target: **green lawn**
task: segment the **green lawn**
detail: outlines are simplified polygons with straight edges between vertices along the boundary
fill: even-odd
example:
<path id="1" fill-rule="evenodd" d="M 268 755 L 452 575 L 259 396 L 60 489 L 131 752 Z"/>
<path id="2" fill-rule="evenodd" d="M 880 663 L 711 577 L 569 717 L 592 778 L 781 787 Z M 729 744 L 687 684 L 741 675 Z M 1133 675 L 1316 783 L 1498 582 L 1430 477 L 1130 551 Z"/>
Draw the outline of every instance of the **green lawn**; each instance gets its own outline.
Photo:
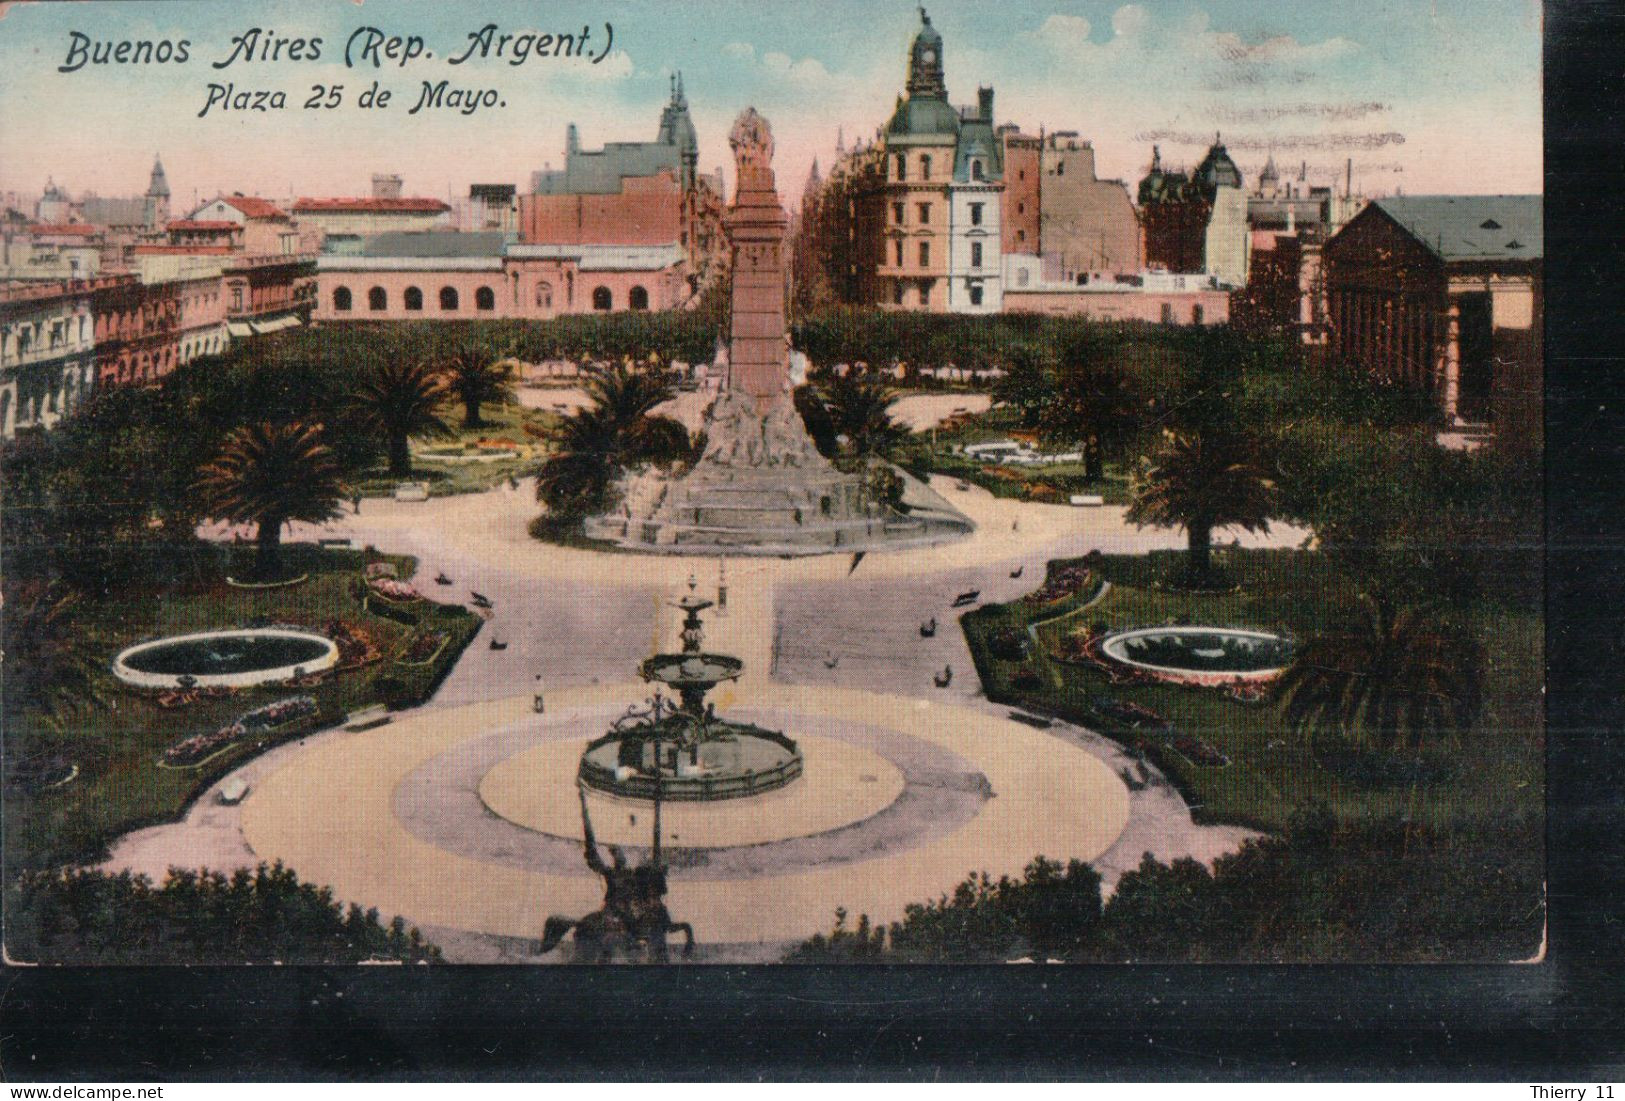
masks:
<path id="1" fill-rule="evenodd" d="M 953 449 L 1006 439 L 1020 424 L 1017 412 L 1001 406 L 970 417 L 955 427 L 916 434 L 893 454 L 896 462 L 913 472 L 940 474 L 971 482 L 1002 498 L 1064 503 L 1071 494 L 1100 494 L 1108 505 L 1126 505 L 1130 499 L 1130 481 L 1127 468 L 1116 462 L 1107 462 L 1103 479 L 1089 481 L 1083 463 L 1063 463 L 1031 467 L 977 461 Z"/>
<path id="2" fill-rule="evenodd" d="M 1480 609 L 1475 622 L 1486 656 L 1483 711 L 1458 748 L 1429 763 L 1418 785 L 1382 772 L 1392 767 L 1388 758 L 1342 759 L 1312 750 L 1280 728 L 1273 705 L 1235 703 L 1217 690 L 1158 684 L 1114 686 L 1092 665 L 1056 660 L 1056 642 L 1064 635 L 1095 622 L 1117 629 L 1181 622 L 1274 630 L 1304 641 L 1352 612 L 1353 596 L 1312 552 L 1222 550 L 1217 560 L 1241 585 L 1235 593 L 1201 596 L 1158 590 L 1154 584 L 1179 566 L 1174 553 L 1104 558 L 1095 567 L 1113 586 L 1101 601 L 1083 610 L 1051 609 L 1038 612 L 1021 603 L 984 606 L 961 619 L 989 698 L 1071 719 L 1144 750 L 1186 794 L 1199 821 L 1241 824 L 1272 831 L 1283 828 L 1295 809 L 1318 802 L 1343 820 L 1411 814 L 1442 828 L 1507 818 L 1536 819 L 1543 812 L 1544 786 L 1541 694 L 1543 631 L 1539 615 L 1489 604 Z M 1168 749 L 1157 736 L 1140 734 L 1102 718 L 1089 702 L 1102 696 L 1151 707 L 1180 731 L 1201 737 L 1231 759 L 1227 767 L 1203 767 Z M 1040 642 L 1024 662 L 994 656 L 989 643 L 1000 629 L 1031 627 Z M 1012 683 L 1025 670 L 1022 688 Z"/>
<path id="3" fill-rule="evenodd" d="M 160 592 L 133 587 L 78 611 L 73 628 L 91 657 L 106 670 L 119 650 L 147 637 L 243 626 L 258 620 L 319 626 L 337 618 L 369 635 L 382 655 L 370 665 L 336 675 L 315 688 L 267 687 L 241 690 L 222 698 L 205 698 L 181 710 L 160 709 L 152 695 L 128 687 L 106 673 L 99 688 L 106 705 L 78 718 L 62 749 L 80 768 L 79 777 L 63 787 L 34 792 L 10 784 L 4 799 L 5 855 L 8 870 L 96 859 L 109 841 L 134 828 L 176 819 L 200 790 L 266 746 L 242 741 L 220 756 L 192 768 L 159 768 L 158 759 L 167 747 L 188 736 L 217 730 L 244 712 L 288 696 L 309 694 L 321 708 L 315 724 L 283 734 L 284 738 L 341 721 L 346 713 L 377 703 L 387 694 L 398 704 L 426 699 L 478 630 L 481 621 L 463 607 L 418 604 L 422 627 L 448 633 L 449 642 L 430 666 L 407 668 L 396 661 L 418 628 L 364 610 L 352 592 L 366 557 L 391 560 L 403 578 L 414 568 L 411 559 L 293 545 L 284 550 L 291 573 L 310 573 L 305 583 L 287 589 L 247 591 L 227 587 L 222 576 L 247 564 L 248 547 L 220 551 L 217 576 L 191 587 Z M 39 724 L 37 715 L 6 716 L 7 749 L 20 745 Z"/>
<path id="4" fill-rule="evenodd" d="M 457 433 L 454 439 L 412 440 L 414 472 L 409 480 L 393 477 L 382 464 L 362 474 L 356 487 L 365 497 L 391 497 L 397 484 L 404 480 L 426 482 L 433 497 L 485 491 L 512 478 L 532 475 L 546 456 L 546 446 L 525 428 L 547 432 L 560 421 L 557 412 L 524 408 L 517 404 L 485 405 L 481 415 L 487 426 L 476 429 L 462 428 L 462 405 L 454 403 L 443 408 L 442 415 Z M 513 447 L 519 454 L 490 462 L 471 462 L 464 459 L 492 447 Z"/>

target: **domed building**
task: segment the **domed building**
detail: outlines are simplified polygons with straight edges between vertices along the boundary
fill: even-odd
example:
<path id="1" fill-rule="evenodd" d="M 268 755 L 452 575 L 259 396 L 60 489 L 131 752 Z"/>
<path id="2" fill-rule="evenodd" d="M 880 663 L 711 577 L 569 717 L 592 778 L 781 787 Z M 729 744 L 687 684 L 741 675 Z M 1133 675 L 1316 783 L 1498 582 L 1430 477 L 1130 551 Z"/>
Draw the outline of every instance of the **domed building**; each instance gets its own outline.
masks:
<path id="1" fill-rule="evenodd" d="M 906 97 L 900 97 L 882 133 L 885 170 L 882 192 L 885 245 L 878 264 L 876 285 L 879 304 L 899 308 L 960 312 L 996 312 L 1000 307 L 1000 198 L 1003 188 L 1003 148 L 994 130 L 993 88 L 980 88 L 976 106 L 956 108 L 949 102 L 945 79 L 943 38 L 922 7 L 921 26 L 910 45 Z"/>
<path id="2" fill-rule="evenodd" d="M 1154 146 L 1151 167 L 1140 182 L 1138 192 L 1141 224 L 1145 235 L 1145 258 L 1148 266 L 1174 273 L 1201 273 L 1215 276 L 1223 284 L 1237 289 L 1247 284 L 1249 257 L 1246 193 L 1243 189 L 1243 177 L 1218 135 L 1193 174 L 1163 169 L 1159 149 Z"/>

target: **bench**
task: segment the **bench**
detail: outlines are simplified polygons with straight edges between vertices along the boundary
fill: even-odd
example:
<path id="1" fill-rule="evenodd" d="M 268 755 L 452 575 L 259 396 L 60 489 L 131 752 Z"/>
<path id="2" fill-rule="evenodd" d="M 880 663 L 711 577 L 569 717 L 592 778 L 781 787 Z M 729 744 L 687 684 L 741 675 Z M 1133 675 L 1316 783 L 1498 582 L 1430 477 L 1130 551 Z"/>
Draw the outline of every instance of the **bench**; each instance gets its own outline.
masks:
<path id="1" fill-rule="evenodd" d="M 1069 505 L 1076 507 L 1101 507 L 1105 504 L 1103 496 L 1098 495 L 1074 494 L 1069 496 Z"/>
<path id="2" fill-rule="evenodd" d="M 390 723 L 392 718 L 384 704 L 376 704 L 348 714 L 343 728 L 347 731 L 361 731 L 373 729 Z"/>
<path id="3" fill-rule="evenodd" d="M 408 502 L 419 502 L 428 500 L 429 496 L 428 484 L 420 482 L 404 482 L 396 485 L 393 494 L 394 500 Z"/>
<path id="4" fill-rule="evenodd" d="M 234 805 L 239 804 L 249 791 L 249 786 L 247 781 L 240 777 L 234 777 L 226 782 L 220 789 L 219 802 L 225 805 Z"/>

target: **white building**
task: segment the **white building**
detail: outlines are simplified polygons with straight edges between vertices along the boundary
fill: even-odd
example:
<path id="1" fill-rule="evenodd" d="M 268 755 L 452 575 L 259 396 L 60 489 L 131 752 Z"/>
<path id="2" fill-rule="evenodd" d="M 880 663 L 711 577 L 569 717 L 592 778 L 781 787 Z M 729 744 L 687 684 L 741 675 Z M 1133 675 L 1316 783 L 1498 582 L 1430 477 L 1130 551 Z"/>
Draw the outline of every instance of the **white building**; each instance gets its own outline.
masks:
<path id="1" fill-rule="evenodd" d="M 20 428 L 53 426 L 93 389 L 95 381 L 93 301 L 93 284 L 83 281 L 57 282 L 19 282 L 0 285 L 0 438 L 11 439 Z"/>
<path id="2" fill-rule="evenodd" d="M 961 313 L 998 313 L 1002 307 L 1001 211 L 1003 186 L 1002 144 L 993 129 L 993 88 L 980 88 L 978 107 L 961 109 L 959 137 L 956 144 L 953 175 L 948 187 L 949 215 L 947 310 Z"/>

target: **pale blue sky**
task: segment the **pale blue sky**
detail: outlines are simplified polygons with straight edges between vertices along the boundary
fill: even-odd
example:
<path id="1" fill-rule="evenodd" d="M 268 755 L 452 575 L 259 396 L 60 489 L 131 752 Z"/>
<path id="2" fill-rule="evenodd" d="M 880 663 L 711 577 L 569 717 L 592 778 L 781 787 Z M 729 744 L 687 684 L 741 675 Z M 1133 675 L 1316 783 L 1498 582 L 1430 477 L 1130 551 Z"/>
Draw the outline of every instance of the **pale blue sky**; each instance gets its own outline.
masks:
<path id="1" fill-rule="evenodd" d="M 772 121 L 779 142 L 781 189 L 795 195 L 814 155 L 828 159 L 838 134 L 873 135 L 903 87 L 906 47 L 919 22 L 914 4 L 903 0 L 823 0 L 811 5 L 707 0 L 683 4 L 603 0 L 550 2 L 386 0 L 7 4 L 0 19 L 0 189 L 38 190 L 49 175 L 71 189 L 113 194 L 142 191 L 153 153 L 161 150 L 178 207 L 234 188 L 268 195 L 364 193 L 373 171 L 400 171 L 410 192 L 443 196 L 474 181 L 526 183 L 530 170 L 561 161 L 565 123 L 579 123 L 584 144 L 652 137 L 671 71 L 681 68 L 700 134 L 703 168 L 725 163 L 727 127 L 738 110 L 753 104 Z M 1283 168 L 1308 160 L 1311 180 L 1341 179 L 1345 157 L 1354 157 L 1357 184 L 1369 193 L 1540 190 L 1540 15 L 1536 0 L 1400 0 L 1266 4 L 1235 0 L 984 2 L 941 0 L 927 7 L 942 34 L 950 90 L 956 102 L 973 102 L 979 83 L 996 87 L 999 120 L 1076 131 L 1096 144 L 1101 175 L 1136 180 L 1157 140 L 1169 162 L 1194 164 L 1217 129 L 1250 179 L 1272 148 Z M 488 21 L 514 33 L 591 31 L 591 47 L 602 49 L 606 21 L 615 27 L 614 51 L 602 61 L 445 64 Z M 188 64 L 93 66 L 62 75 L 71 29 L 101 40 L 187 38 L 192 43 Z M 399 69 L 344 68 L 342 43 L 363 24 L 422 37 L 434 56 Z M 211 65 L 231 52 L 231 37 L 254 27 L 323 40 L 321 61 Z M 408 116 L 424 80 L 496 90 L 505 107 Z M 213 111 L 199 119 L 210 82 L 286 92 L 287 108 L 266 113 Z M 303 110 L 313 85 L 344 84 L 346 104 L 337 111 Z M 395 93 L 389 109 L 363 112 L 350 104 L 375 79 Z"/>

